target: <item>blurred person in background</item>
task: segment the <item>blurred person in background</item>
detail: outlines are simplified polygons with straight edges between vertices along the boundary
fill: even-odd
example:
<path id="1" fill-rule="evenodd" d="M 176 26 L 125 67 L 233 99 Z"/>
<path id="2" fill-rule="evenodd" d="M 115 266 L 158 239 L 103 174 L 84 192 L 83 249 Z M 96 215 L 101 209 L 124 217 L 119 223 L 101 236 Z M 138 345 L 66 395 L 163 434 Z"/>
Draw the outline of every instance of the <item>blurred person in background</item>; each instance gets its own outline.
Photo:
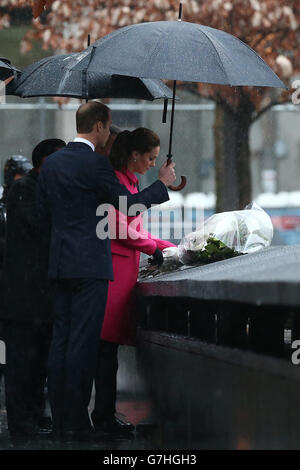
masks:
<path id="1" fill-rule="evenodd" d="M 51 335 L 52 320 L 51 315 L 51 305 L 47 278 L 48 240 L 46 234 L 41 233 L 37 215 L 36 190 L 40 169 L 46 157 L 65 146 L 65 142 L 59 139 L 48 139 L 39 143 L 34 149 L 32 153 L 33 168 L 22 178 L 14 182 L 6 196 L 6 239 L 3 272 L 4 294 L 5 307 L 1 313 L 1 317 L 4 321 L 4 330 L 6 349 L 6 360 L 5 383 L 7 416 L 8 428 L 12 437 L 33 437 L 38 434 L 47 432 L 49 428 L 49 418 L 44 420 L 45 401 L 44 390 L 46 379 L 46 365 Z M 6 192 L 7 186 L 7 180 L 4 187 Z M 48 425 L 44 427 L 45 421 Z"/>
<path id="2" fill-rule="evenodd" d="M 5 231 L 6 209 L 8 194 L 10 188 L 13 182 L 21 178 L 28 173 L 32 169 L 32 165 L 29 160 L 25 157 L 21 155 L 14 155 L 6 161 L 4 169 L 4 183 L 2 195 L 0 201 L 0 266 L 3 266 L 4 253 L 5 241 Z"/>
<path id="3" fill-rule="evenodd" d="M 114 281 L 109 282 L 108 295 L 99 348 L 97 369 L 95 379 L 95 406 L 91 416 L 95 430 L 100 431 L 112 436 L 129 436 L 135 427 L 115 416 L 116 408 L 118 356 L 119 344 L 135 346 L 136 316 L 134 290 L 138 276 L 140 256 L 141 252 L 153 257 L 152 262 L 158 265 L 163 263 L 163 256 L 161 250 L 175 245 L 167 241 L 156 238 L 143 229 L 141 215 L 135 217 L 128 217 L 112 208 L 113 216 L 109 221 L 116 221 L 116 238 L 111 238 L 111 245 Z M 119 181 L 133 194 L 139 193 L 138 180 L 135 173 L 144 174 L 154 167 L 160 151 L 160 140 L 157 134 L 146 128 L 139 128 L 131 132 L 127 131 L 119 132 L 113 143 L 109 158 Z M 122 238 L 118 237 L 119 232 L 122 231 Z M 132 223 L 134 219 L 134 229 Z"/>
<path id="4" fill-rule="evenodd" d="M 25 157 L 21 155 L 14 155 L 6 160 L 4 171 L 4 185 L 0 201 L 0 300 L 0 318 L 1 316 L 1 311 L 4 305 L 3 302 L 3 265 L 5 245 L 5 235 L 6 213 L 6 208 L 8 193 L 10 188 L 14 181 L 22 177 L 26 174 L 28 174 L 32 167 L 30 161 Z M 0 386 L 1 388 L 2 377 L 5 369 L 3 364 L 0 363 Z M 0 319 L 0 341 L 4 341 L 3 334 L 3 324 Z"/>

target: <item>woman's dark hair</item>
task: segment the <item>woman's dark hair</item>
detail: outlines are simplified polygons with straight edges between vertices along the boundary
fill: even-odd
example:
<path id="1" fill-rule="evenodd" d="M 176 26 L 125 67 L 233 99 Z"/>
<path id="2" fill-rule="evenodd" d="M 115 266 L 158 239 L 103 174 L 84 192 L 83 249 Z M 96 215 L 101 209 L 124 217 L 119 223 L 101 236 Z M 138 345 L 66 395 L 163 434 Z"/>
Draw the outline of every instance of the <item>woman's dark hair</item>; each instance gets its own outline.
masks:
<path id="1" fill-rule="evenodd" d="M 64 147 L 67 145 L 66 144 L 63 140 L 59 139 L 53 138 L 51 139 L 47 139 L 42 141 L 38 144 L 36 146 L 33 150 L 32 155 L 32 160 L 34 168 L 40 168 L 43 158 L 53 153 L 59 149 Z"/>
<path id="2" fill-rule="evenodd" d="M 136 151 L 142 154 L 149 152 L 155 147 L 160 146 L 160 139 L 157 134 L 149 129 L 145 128 L 138 128 L 131 132 L 126 130 L 118 134 L 112 146 L 109 158 L 114 169 L 119 170 L 123 170 L 127 168 L 129 163 L 130 157 L 133 151 Z"/>

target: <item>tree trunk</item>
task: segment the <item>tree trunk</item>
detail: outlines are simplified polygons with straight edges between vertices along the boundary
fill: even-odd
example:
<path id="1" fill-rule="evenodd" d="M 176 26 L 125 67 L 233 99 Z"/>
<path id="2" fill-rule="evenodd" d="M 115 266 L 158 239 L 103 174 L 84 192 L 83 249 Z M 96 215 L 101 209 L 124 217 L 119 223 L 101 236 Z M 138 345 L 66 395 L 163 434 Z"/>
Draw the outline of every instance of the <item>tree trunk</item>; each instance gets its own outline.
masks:
<path id="1" fill-rule="evenodd" d="M 235 210 L 244 208 L 251 200 L 251 173 L 249 139 L 249 132 L 251 123 L 252 107 L 240 106 L 235 114 L 221 105 L 217 105 L 216 110 L 214 131 L 215 135 L 216 182 L 216 193 L 217 197 L 216 208 L 217 212 Z"/>

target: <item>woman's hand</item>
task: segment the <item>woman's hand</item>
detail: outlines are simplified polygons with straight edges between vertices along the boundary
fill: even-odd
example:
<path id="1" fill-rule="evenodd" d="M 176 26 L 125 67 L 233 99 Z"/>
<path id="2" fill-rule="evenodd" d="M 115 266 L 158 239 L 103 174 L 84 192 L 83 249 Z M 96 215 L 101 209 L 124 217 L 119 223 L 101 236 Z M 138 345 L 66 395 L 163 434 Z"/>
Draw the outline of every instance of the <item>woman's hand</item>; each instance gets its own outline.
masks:
<path id="1" fill-rule="evenodd" d="M 176 180 L 176 176 L 174 168 L 176 163 L 172 162 L 168 165 L 166 161 L 161 167 L 159 171 L 158 178 L 161 181 L 167 186 L 170 186 Z"/>
<path id="2" fill-rule="evenodd" d="M 148 263 L 153 266 L 160 266 L 163 264 L 164 260 L 163 256 L 162 251 L 157 248 L 154 253 L 153 252 L 152 258 L 148 259 Z"/>

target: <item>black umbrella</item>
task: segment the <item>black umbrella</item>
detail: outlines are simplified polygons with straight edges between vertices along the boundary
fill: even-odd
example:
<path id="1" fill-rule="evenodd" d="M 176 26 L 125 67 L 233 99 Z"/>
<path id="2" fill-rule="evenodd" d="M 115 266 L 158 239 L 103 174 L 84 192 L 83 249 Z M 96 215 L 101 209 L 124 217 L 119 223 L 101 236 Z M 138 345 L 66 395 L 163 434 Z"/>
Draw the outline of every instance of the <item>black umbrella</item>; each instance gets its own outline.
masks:
<path id="1" fill-rule="evenodd" d="M 74 66 L 82 61 L 82 53 L 73 53 L 47 57 L 32 64 L 25 68 L 8 91 L 8 94 L 12 94 L 24 98 L 43 96 L 59 96 L 88 99 L 103 98 L 131 98 L 148 100 L 152 100 L 162 98 L 167 99 L 172 98 L 172 92 L 161 80 L 157 79 L 141 78 L 103 73 L 99 70 L 90 72 L 88 65 L 80 70 L 75 70 Z"/>
<path id="2" fill-rule="evenodd" d="M 146 78 L 156 78 L 174 80 L 173 93 L 175 97 L 176 80 L 189 81 L 237 86 L 251 86 L 286 87 L 272 70 L 255 51 L 237 38 L 223 31 L 202 25 L 181 21 L 181 7 L 180 6 L 179 21 L 165 21 L 136 24 L 119 29 L 103 37 L 87 48 L 82 54 L 80 61 L 74 66 L 74 70 L 81 70 L 88 62 L 90 71 L 97 71 L 100 67 L 112 74 L 118 74 Z M 172 157 L 172 139 L 174 116 L 174 100 L 173 101 L 169 143 L 168 162 Z"/>
<path id="3" fill-rule="evenodd" d="M 255 86 L 286 87 L 283 83 L 271 69 L 254 50 L 237 38 L 223 31 L 198 24 L 181 21 L 162 21 L 137 24 L 119 29 L 98 40 L 88 48 L 89 54 L 81 59 L 90 60 L 89 69 L 94 71 L 101 65 L 109 73 L 118 73 L 131 76 L 202 82 L 235 86 Z"/>

